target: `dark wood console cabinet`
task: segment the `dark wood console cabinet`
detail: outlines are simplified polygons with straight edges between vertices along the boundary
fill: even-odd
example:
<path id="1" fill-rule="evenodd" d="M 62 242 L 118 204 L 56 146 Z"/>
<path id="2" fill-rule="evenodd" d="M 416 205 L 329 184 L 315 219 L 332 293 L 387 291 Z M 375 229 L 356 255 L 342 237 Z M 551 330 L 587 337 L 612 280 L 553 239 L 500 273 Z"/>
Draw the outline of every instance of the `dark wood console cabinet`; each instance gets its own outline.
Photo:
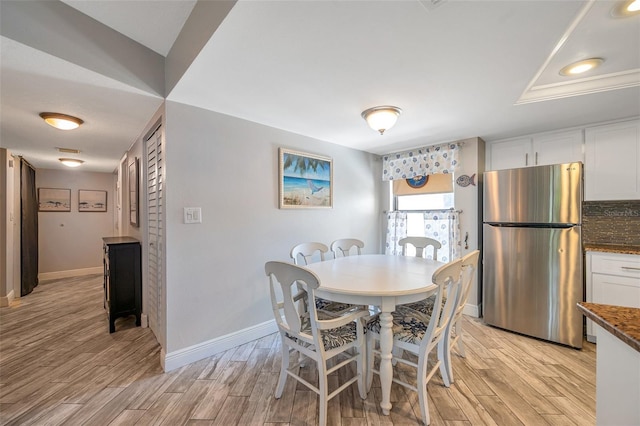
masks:
<path id="1" fill-rule="evenodd" d="M 137 327 L 141 325 L 142 298 L 141 271 L 141 245 L 139 241 L 131 237 L 103 237 L 104 289 L 104 305 L 107 312 L 110 333 L 115 332 L 115 319 L 135 314 Z"/>

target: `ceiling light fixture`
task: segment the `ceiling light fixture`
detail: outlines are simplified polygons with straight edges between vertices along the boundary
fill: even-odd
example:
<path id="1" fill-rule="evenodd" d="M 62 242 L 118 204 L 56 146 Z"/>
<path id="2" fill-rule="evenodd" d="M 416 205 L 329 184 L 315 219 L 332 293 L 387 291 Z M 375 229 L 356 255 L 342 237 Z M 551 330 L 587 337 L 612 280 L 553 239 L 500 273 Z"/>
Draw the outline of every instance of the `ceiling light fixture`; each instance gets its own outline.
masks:
<path id="1" fill-rule="evenodd" d="M 78 159 L 68 158 L 59 158 L 59 161 L 63 163 L 65 166 L 75 168 L 73 167 L 78 167 L 84 163 L 84 161 Z"/>
<path id="2" fill-rule="evenodd" d="M 387 130 L 394 126 L 398 117 L 402 111 L 400 108 L 393 106 L 376 106 L 368 109 L 362 112 L 361 116 L 365 119 L 370 127 L 374 130 L 378 131 L 382 136 L 386 130 Z"/>
<path id="3" fill-rule="evenodd" d="M 564 76 L 572 76 L 584 73 L 593 69 L 601 65 L 605 60 L 601 58 L 589 58 L 591 59 L 582 60 L 571 64 L 566 66 L 560 70 L 560 74 Z"/>
<path id="4" fill-rule="evenodd" d="M 636 15 L 640 13 L 640 0 L 628 0 L 626 1 L 619 1 L 615 3 L 611 10 L 611 15 L 615 18 L 625 18 L 630 17 Z"/>
<path id="5" fill-rule="evenodd" d="M 640 11 L 640 0 L 633 0 L 627 4 L 625 8 L 628 12 L 633 13 Z"/>
<path id="6" fill-rule="evenodd" d="M 48 112 L 43 112 L 38 115 L 45 120 L 45 122 L 55 128 L 63 130 L 70 130 L 78 128 L 82 124 L 85 122 L 82 119 L 64 114 Z"/>

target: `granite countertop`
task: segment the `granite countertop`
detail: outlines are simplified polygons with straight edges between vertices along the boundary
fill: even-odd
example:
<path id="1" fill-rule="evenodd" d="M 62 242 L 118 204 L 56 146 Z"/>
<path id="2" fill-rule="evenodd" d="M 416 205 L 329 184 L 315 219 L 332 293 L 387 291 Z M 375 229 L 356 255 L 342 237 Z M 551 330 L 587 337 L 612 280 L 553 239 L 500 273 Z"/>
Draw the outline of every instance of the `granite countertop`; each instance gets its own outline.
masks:
<path id="1" fill-rule="evenodd" d="M 593 251 L 614 253 L 627 254 L 640 255 L 640 246 L 624 245 L 607 244 L 597 243 L 586 243 L 583 245 L 585 251 Z"/>
<path id="2" fill-rule="evenodd" d="M 640 308 L 625 307 L 584 302 L 578 302 L 578 308 L 586 317 L 594 322 L 630 346 L 640 353 Z"/>

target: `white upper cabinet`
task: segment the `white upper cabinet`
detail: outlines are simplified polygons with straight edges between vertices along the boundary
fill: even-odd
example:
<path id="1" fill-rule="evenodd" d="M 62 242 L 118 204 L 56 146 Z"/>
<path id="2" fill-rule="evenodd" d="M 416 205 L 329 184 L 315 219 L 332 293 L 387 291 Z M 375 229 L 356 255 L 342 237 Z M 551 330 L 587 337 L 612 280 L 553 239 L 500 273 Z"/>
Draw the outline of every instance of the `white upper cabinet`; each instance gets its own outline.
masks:
<path id="1" fill-rule="evenodd" d="M 624 122 L 592 127 L 585 130 L 585 200 L 640 200 L 640 119 Z"/>
<path id="2" fill-rule="evenodd" d="M 498 141 L 489 143 L 487 154 L 488 170 L 497 170 L 540 165 L 545 165 L 583 161 L 582 147 L 583 143 L 583 134 L 581 129 L 540 134 L 527 137 Z"/>

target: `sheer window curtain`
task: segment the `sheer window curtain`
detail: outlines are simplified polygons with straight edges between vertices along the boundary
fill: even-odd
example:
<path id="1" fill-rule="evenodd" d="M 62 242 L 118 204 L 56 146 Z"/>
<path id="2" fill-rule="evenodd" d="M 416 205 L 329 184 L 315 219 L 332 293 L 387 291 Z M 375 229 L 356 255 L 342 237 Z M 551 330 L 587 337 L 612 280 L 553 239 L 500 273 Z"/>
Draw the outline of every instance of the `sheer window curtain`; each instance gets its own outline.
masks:
<path id="1" fill-rule="evenodd" d="M 399 240 L 407 236 L 407 212 L 395 211 L 387 213 L 387 230 L 386 239 L 385 254 L 390 255 L 401 255 L 402 250 L 398 243 Z"/>
<path id="2" fill-rule="evenodd" d="M 460 212 L 452 210 L 444 210 L 440 211 L 432 211 L 424 213 L 424 228 L 425 236 L 436 240 L 440 242 L 442 246 L 438 251 L 438 260 L 442 262 L 449 262 L 460 257 L 461 247 L 460 225 L 459 216 Z"/>

